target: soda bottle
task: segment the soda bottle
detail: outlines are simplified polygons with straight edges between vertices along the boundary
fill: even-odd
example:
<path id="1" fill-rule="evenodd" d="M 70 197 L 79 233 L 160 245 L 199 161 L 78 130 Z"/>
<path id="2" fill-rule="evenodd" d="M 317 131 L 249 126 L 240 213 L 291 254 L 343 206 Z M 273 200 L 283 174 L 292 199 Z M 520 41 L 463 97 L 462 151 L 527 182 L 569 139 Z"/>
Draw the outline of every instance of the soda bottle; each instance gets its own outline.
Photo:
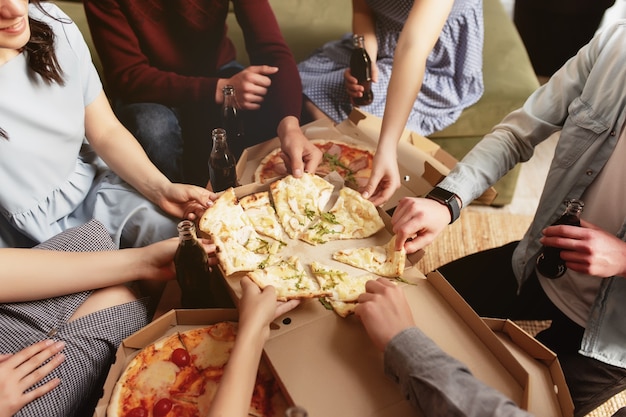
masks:
<path id="1" fill-rule="evenodd" d="M 351 73 L 358 81 L 359 85 L 364 86 L 364 91 L 362 97 L 352 97 L 352 103 L 356 106 L 364 106 L 372 103 L 373 99 L 373 93 L 371 88 L 372 76 L 372 65 L 370 57 L 364 47 L 364 39 L 363 35 L 353 34 L 353 50 L 350 59 L 350 69 Z"/>
<path id="2" fill-rule="evenodd" d="M 222 128 L 225 129 L 227 136 L 232 143 L 240 144 L 244 143 L 244 129 L 235 94 L 235 88 L 231 85 L 225 85 L 222 90 L 224 96 L 224 100 L 221 109 L 221 118 Z"/>
<path id="3" fill-rule="evenodd" d="M 227 140 L 227 135 L 225 130 L 221 128 L 217 128 L 212 130 L 212 149 L 209 158 L 209 178 L 213 192 L 219 192 L 231 187 L 238 187 L 236 169 L 236 160 L 229 148 Z"/>
<path id="4" fill-rule="evenodd" d="M 537 258 L 536 265 L 538 271 L 544 276 L 551 279 L 555 279 L 560 277 L 566 272 L 567 268 L 564 261 L 560 258 L 561 249 L 555 247 L 543 246 L 542 250 Z M 573 199 L 567 201 L 567 205 L 565 210 L 561 217 L 552 225 L 565 225 L 580 226 L 580 215 L 585 204 L 579 200 Z"/>
<path id="5" fill-rule="evenodd" d="M 198 239 L 196 233 L 195 224 L 189 220 L 184 220 L 178 223 L 179 241 L 179 245 L 175 254 L 174 261 L 177 280 L 181 290 L 181 304 L 183 308 L 208 308 L 213 307 L 215 303 L 211 289 L 210 281 L 211 275 L 208 263 L 208 256 Z"/>

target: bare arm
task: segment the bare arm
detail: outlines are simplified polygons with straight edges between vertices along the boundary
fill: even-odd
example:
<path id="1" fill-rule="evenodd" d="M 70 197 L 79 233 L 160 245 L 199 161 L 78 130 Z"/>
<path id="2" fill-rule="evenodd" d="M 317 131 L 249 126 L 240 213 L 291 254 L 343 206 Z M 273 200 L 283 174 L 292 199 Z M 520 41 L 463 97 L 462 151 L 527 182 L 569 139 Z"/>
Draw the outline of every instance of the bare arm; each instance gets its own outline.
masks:
<path id="1" fill-rule="evenodd" d="M 400 184 L 397 163 L 397 144 L 404 129 L 415 100 L 421 88 L 426 68 L 426 62 L 429 55 L 438 39 L 452 7 L 453 0 L 419 0 L 414 3 L 400 35 L 394 55 L 394 60 L 392 74 L 388 86 L 386 104 L 371 178 L 363 193 L 366 198 L 371 197 L 371 201 L 378 206 L 388 200 Z"/>
<path id="2" fill-rule="evenodd" d="M 18 249 L 14 248 L 0 249 L 0 263 L 3 267 L 0 272 L 0 280 L 4 288 L 0 295 L 0 303 L 36 300 L 82 291 L 107 287 L 139 279 L 164 280 L 174 279 L 175 271 L 172 262 L 178 240 L 174 238 L 141 248 L 99 252 L 63 252 L 34 249 Z M 215 250 L 211 245 L 208 250 Z"/>

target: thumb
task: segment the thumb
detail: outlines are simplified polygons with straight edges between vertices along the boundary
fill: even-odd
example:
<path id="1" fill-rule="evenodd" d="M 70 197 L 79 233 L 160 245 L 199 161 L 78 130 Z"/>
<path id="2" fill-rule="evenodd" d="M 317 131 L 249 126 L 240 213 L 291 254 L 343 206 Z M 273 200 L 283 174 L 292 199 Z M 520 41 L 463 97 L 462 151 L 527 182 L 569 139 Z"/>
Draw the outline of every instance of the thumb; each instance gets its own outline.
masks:
<path id="1" fill-rule="evenodd" d="M 373 172 L 368 181 L 362 192 L 362 194 L 363 198 L 368 199 L 373 195 L 377 188 L 381 178 L 382 177 L 378 174 Z"/>
<path id="2" fill-rule="evenodd" d="M 251 66 L 250 69 L 255 72 L 264 75 L 270 75 L 275 73 L 279 71 L 279 68 L 277 67 L 266 65 L 262 65 L 260 66 Z"/>

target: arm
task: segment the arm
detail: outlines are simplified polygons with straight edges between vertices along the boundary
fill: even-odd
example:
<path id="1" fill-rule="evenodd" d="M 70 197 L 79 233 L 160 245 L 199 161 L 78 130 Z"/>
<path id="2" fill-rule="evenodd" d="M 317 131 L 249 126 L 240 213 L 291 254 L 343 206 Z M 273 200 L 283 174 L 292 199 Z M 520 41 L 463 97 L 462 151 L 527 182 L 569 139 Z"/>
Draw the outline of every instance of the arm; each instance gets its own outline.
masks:
<path id="1" fill-rule="evenodd" d="M 0 249 L 0 264 L 4 266 L 0 272 L 0 280 L 5 288 L 0 295 L 0 303 L 34 300 L 69 294 L 76 292 L 106 287 L 141 279 L 163 281 L 175 278 L 173 259 L 178 243 L 176 237 L 141 248 L 132 248 L 115 251 L 91 252 L 63 252 L 33 249 L 24 249 L 10 248 Z M 205 249 L 211 254 L 215 252 L 215 245 L 205 245 Z M 216 264 L 216 258 L 209 256 L 209 263 Z"/>
<path id="2" fill-rule="evenodd" d="M 183 54 L 179 49 L 179 45 L 186 41 L 167 38 L 169 32 L 177 31 L 161 21 L 168 12 L 160 10 L 156 5 L 150 13 L 141 10 L 147 4 L 135 5 L 130 1 L 116 0 L 84 0 L 84 6 L 94 44 L 101 59 L 107 84 L 114 96 L 130 102 L 155 102 L 170 106 L 180 106 L 192 102 L 206 105 L 211 104 L 216 93 L 216 85 L 218 78 L 207 73 L 198 76 L 195 58 L 196 54 Z M 202 64 L 205 69 L 215 70 L 219 64 L 217 60 L 221 52 L 224 63 L 235 58 L 234 46 L 223 35 L 222 26 L 215 24 L 208 29 L 216 32 L 207 34 L 200 30 L 186 35 L 190 38 L 199 36 L 208 37 L 213 36 L 217 39 L 209 45 L 205 43 L 207 60 Z M 177 22 L 167 22 L 174 26 L 186 18 L 179 13 Z"/>
<path id="3" fill-rule="evenodd" d="M 34 389 L 29 390 L 63 362 L 66 357 L 60 352 L 64 347 L 64 343 L 50 340 L 43 340 L 25 348 L 14 354 L 0 354 L 0 417 L 9 417 L 14 415 L 28 403 L 44 395 L 58 386 L 61 382 L 57 377 Z"/>
<path id="4" fill-rule="evenodd" d="M 464 365 L 444 352 L 415 326 L 411 310 L 401 288 L 387 279 L 380 278 L 366 283 L 366 293 L 360 295 L 355 313 L 361 320 L 368 334 L 377 348 L 384 352 L 385 368 L 386 373 L 399 383 L 403 392 L 413 405 L 429 416 L 525 416 L 531 416 L 516 406 L 510 399 L 476 379 Z"/>
<path id="5" fill-rule="evenodd" d="M 209 412 L 208 417 L 246 417 L 248 413 L 263 347 L 270 334 L 269 324 L 273 319 L 295 307 L 299 302 L 295 300 L 277 305 L 274 287 L 267 287 L 262 291 L 249 278 L 245 277 L 241 280 L 242 296 L 239 307 L 240 311 L 239 326 L 234 347 L 214 398 Z"/>
<path id="6" fill-rule="evenodd" d="M 426 66 L 426 61 L 438 38 L 452 7 L 453 0 L 440 1 L 436 0 L 421 0 L 414 3 L 400 35 L 394 55 L 393 71 L 389 83 L 384 114 L 372 174 L 369 182 L 363 192 L 364 197 L 371 198 L 372 202 L 377 205 L 381 204 L 388 200 L 400 184 L 397 162 L 397 144 L 403 131 L 413 104 L 421 88 Z"/>
<path id="7" fill-rule="evenodd" d="M 104 93 L 102 91 L 98 98 L 85 107 L 85 123 L 86 137 L 97 153 L 113 171 L 151 201 L 176 218 L 193 217 L 204 210 L 216 195 L 203 188 L 190 185 L 173 184 L 154 166 L 139 143 L 119 121 L 114 114 Z"/>

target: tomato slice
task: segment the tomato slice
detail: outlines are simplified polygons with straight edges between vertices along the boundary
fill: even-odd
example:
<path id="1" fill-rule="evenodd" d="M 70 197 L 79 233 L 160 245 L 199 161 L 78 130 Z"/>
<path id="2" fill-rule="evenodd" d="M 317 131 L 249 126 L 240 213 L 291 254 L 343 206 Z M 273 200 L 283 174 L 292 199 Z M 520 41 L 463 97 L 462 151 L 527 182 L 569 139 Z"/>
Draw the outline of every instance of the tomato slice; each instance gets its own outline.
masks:
<path id="1" fill-rule="evenodd" d="M 190 363 L 190 356 L 186 349 L 181 348 L 177 348 L 172 352 L 171 359 L 173 363 L 174 363 L 181 368 L 189 365 Z"/>
<path id="2" fill-rule="evenodd" d="M 173 405 L 171 400 L 167 398 L 162 398 L 154 405 L 153 410 L 153 415 L 156 417 L 163 417 L 167 415 L 172 408 Z"/>
<path id="3" fill-rule="evenodd" d="M 140 406 L 132 409 L 126 414 L 126 417 L 148 417 L 148 410 L 145 408 Z"/>

